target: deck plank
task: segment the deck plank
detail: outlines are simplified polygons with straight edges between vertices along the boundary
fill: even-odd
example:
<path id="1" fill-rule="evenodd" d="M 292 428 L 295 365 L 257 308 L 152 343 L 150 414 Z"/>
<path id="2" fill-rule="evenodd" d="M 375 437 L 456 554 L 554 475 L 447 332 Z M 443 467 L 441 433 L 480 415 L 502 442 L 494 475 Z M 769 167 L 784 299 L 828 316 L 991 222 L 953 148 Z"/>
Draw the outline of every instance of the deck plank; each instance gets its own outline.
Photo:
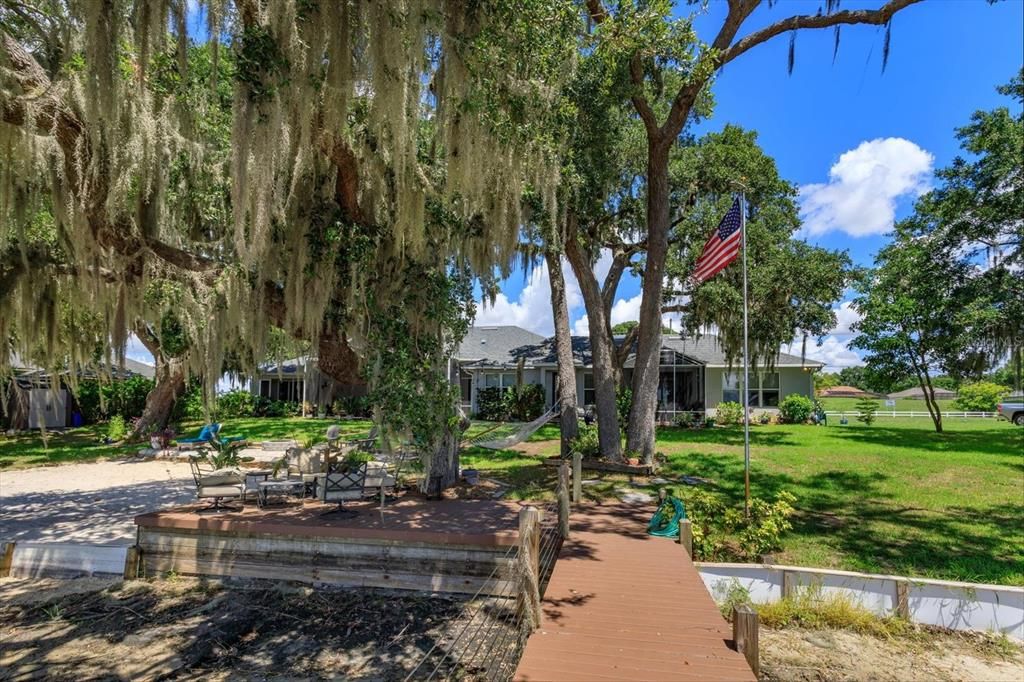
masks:
<path id="1" fill-rule="evenodd" d="M 541 627 L 529 637 L 514 679 L 524 682 L 551 680 L 755 680 L 743 656 L 731 648 L 732 630 L 721 615 L 692 562 L 679 545 L 668 539 L 649 537 L 644 530 L 653 508 L 618 505 L 587 505 L 574 509 L 569 540 L 562 547 L 543 600 Z"/>

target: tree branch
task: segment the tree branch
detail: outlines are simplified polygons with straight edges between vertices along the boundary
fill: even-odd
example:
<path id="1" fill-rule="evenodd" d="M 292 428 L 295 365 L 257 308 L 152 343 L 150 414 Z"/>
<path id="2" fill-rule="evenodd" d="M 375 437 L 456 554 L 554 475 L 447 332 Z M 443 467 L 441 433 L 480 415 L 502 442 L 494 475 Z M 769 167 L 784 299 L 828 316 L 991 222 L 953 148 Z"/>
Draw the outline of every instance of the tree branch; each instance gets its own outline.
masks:
<path id="1" fill-rule="evenodd" d="M 818 29 L 832 27 L 843 24 L 858 24 L 883 25 L 889 21 L 895 13 L 922 0 L 891 0 L 877 10 L 845 10 L 831 14 L 817 15 L 795 15 L 746 36 L 723 51 L 717 59 L 717 66 L 724 65 L 750 49 L 786 31 L 804 29 Z"/>

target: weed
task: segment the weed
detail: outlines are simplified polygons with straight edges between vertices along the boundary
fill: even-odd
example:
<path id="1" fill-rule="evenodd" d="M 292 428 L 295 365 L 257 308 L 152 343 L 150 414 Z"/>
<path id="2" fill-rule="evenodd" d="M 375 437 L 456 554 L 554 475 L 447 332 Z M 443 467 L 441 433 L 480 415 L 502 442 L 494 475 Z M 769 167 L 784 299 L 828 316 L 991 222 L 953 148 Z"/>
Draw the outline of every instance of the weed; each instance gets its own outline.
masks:
<path id="1" fill-rule="evenodd" d="M 61 619 L 63 616 L 63 610 L 60 605 L 55 603 L 43 608 L 43 612 L 51 622 Z"/>
<path id="2" fill-rule="evenodd" d="M 824 594 L 819 585 L 812 585 L 796 590 L 794 594 L 774 603 L 757 605 L 761 623 L 768 627 L 777 628 L 796 626 L 812 629 L 842 629 L 887 638 L 905 635 L 914 628 L 905 620 L 894 617 L 880 617 L 862 607 L 846 594 L 836 592 Z"/>

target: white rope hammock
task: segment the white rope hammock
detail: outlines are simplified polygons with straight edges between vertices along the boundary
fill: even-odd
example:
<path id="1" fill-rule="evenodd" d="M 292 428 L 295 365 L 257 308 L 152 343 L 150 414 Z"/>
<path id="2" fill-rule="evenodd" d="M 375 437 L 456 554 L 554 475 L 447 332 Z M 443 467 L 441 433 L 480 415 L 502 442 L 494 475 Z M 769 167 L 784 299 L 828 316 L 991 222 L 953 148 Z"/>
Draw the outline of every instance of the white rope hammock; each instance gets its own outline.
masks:
<path id="1" fill-rule="evenodd" d="M 559 403 L 557 402 L 549 410 L 533 421 L 526 423 L 510 423 L 488 431 L 467 442 L 462 443 L 464 447 L 480 447 L 497 450 L 506 449 L 526 440 L 555 416 L 559 413 Z M 498 435 L 499 432 L 505 435 Z"/>

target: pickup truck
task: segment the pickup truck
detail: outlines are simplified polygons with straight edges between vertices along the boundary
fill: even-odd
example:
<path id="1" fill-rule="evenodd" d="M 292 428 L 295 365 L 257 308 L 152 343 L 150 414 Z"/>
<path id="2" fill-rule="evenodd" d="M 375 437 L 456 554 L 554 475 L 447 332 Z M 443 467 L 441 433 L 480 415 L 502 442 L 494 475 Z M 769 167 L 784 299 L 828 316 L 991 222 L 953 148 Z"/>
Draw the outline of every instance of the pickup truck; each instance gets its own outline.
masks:
<path id="1" fill-rule="evenodd" d="M 997 413 L 1000 418 L 1004 418 L 1019 426 L 1024 426 L 1024 396 L 1013 396 L 1006 399 L 998 404 L 997 409 Z"/>

